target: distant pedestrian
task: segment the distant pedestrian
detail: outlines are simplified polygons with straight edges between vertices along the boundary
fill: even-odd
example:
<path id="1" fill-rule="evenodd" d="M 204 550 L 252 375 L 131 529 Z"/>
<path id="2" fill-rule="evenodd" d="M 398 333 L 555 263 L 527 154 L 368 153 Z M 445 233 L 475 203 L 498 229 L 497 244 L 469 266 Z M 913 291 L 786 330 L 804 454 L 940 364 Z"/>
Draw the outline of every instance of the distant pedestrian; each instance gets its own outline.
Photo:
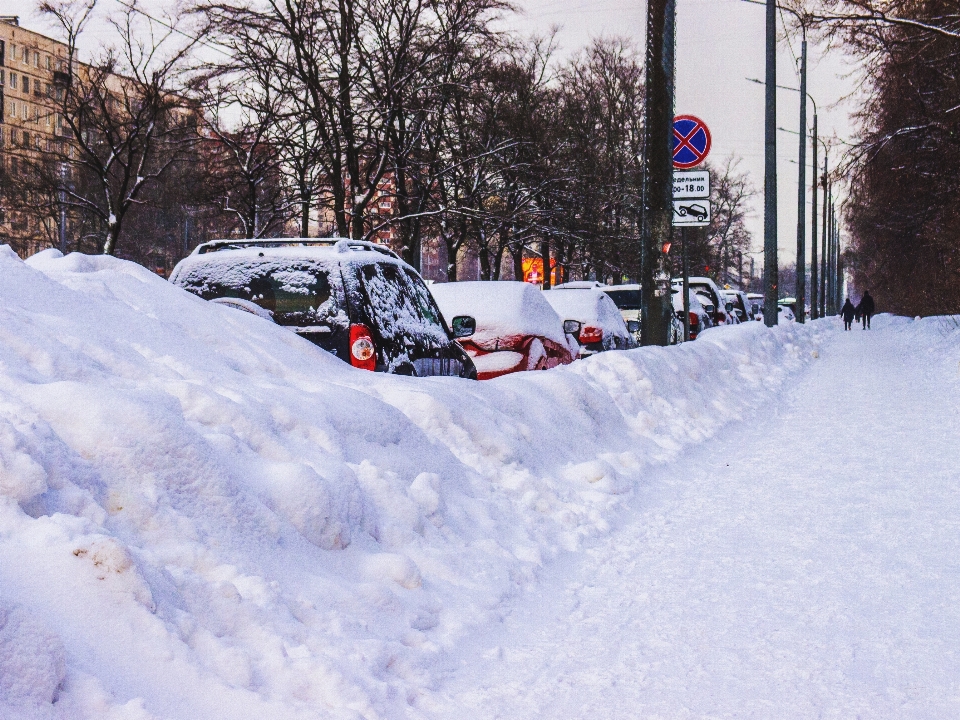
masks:
<path id="1" fill-rule="evenodd" d="M 870 320 L 875 311 L 875 303 L 868 290 L 866 291 L 862 297 L 860 302 L 856 309 L 858 313 L 861 317 L 863 322 L 863 329 L 870 329 Z"/>
<path id="2" fill-rule="evenodd" d="M 857 310 L 848 297 L 841 310 L 841 314 L 843 318 L 845 327 L 845 331 L 851 330 L 853 321 L 856 314 Z"/>

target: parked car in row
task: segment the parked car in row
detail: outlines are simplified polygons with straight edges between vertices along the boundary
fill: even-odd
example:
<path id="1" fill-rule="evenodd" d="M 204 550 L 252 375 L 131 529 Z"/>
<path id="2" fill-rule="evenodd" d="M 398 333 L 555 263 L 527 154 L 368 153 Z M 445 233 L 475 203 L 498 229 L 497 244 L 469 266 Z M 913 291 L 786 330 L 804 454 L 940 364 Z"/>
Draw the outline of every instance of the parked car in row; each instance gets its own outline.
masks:
<path id="1" fill-rule="evenodd" d="M 492 282 L 475 281 L 433 284 L 430 289 L 443 314 L 448 317 L 470 317 L 475 319 L 475 333 L 459 341 L 476 366 L 478 379 L 484 380 L 519 371 L 548 369 L 573 362 L 580 349 L 575 337 L 581 330 L 580 322 L 572 319 L 561 319 L 537 286 L 525 282 L 503 281 Z"/>
<path id="2" fill-rule="evenodd" d="M 707 312 L 700 300 L 700 296 L 692 289 L 689 289 L 689 309 L 690 339 L 695 340 L 705 329 L 715 326 L 711 314 Z M 683 330 L 682 326 L 684 310 L 681 287 L 673 286 L 672 300 L 675 314 L 681 325 L 681 339 Z"/>
<path id="3" fill-rule="evenodd" d="M 752 308 L 746 296 L 746 293 L 740 290 L 730 288 L 723 290 L 725 296 L 733 305 L 733 312 L 740 323 L 753 320 Z"/>
<path id="4" fill-rule="evenodd" d="M 618 307 L 599 283 L 583 283 L 574 282 L 557 285 L 554 289 L 543 292 L 544 296 L 562 320 L 575 320 L 581 324 L 577 340 L 580 346 L 579 357 L 585 357 L 600 352 L 617 349 L 628 349 L 637 347 L 637 341 L 629 331 Z"/>
<path id="5" fill-rule="evenodd" d="M 737 324 L 739 321 L 733 311 L 734 309 L 732 303 L 727 307 L 729 302 L 724 293 L 710 277 L 688 277 L 689 287 L 704 299 L 700 300 L 706 311 L 710 314 L 715 325 Z M 682 278 L 675 278 L 671 281 L 674 287 L 682 287 Z"/>
<path id="6" fill-rule="evenodd" d="M 639 344 L 641 339 L 640 330 L 641 289 L 639 284 L 627 284 L 610 286 L 592 283 L 601 289 L 613 300 L 635 341 Z"/>
<path id="7" fill-rule="evenodd" d="M 612 286 L 601 286 L 603 290 L 613 299 L 635 340 L 639 344 L 641 340 L 640 311 L 641 307 L 641 286 L 637 284 L 624 284 Z M 679 288 L 671 286 L 674 314 L 671 320 L 669 338 L 670 344 L 676 344 L 683 341 L 683 311 L 682 294 Z M 702 307 L 691 292 L 692 301 L 691 312 L 703 312 Z M 697 327 L 699 320 L 692 322 L 692 327 Z"/>
<path id="8" fill-rule="evenodd" d="M 421 276 L 385 246 L 353 240 L 311 239 L 225 240 L 203 243 L 173 269 L 170 281 L 207 300 L 220 302 L 271 319 L 347 362 L 361 369 L 415 376 L 451 376 L 477 378 L 473 360 L 455 340 L 471 336 L 476 323 L 472 317 L 451 315 L 449 327 Z"/>

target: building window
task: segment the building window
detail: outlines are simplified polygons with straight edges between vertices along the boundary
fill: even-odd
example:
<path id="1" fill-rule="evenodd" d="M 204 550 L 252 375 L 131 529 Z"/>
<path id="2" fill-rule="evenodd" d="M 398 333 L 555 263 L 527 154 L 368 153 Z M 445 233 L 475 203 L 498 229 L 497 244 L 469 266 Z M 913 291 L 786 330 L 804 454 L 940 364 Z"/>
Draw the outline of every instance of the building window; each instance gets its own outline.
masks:
<path id="1" fill-rule="evenodd" d="M 46 69 L 49 71 L 53 70 L 52 69 L 52 60 L 51 56 L 47 55 L 45 59 L 46 65 Z"/>
<path id="2" fill-rule="evenodd" d="M 40 67 L 40 56 L 41 58 L 39 51 L 35 51 L 34 54 L 34 66 L 39 69 Z"/>
<path id="3" fill-rule="evenodd" d="M 25 94 L 29 94 L 30 90 L 30 80 L 28 76 L 24 75 L 22 78 L 22 89 Z"/>
<path id="4" fill-rule="evenodd" d="M 11 89 L 18 90 L 18 75 L 15 73 L 10 73 L 10 83 Z"/>
<path id="5" fill-rule="evenodd" d="M 10 111 L 11 117 L 15 119 L 17 115 L 17 105 L 16 101 L 11 101 L 10 104 Z"/>

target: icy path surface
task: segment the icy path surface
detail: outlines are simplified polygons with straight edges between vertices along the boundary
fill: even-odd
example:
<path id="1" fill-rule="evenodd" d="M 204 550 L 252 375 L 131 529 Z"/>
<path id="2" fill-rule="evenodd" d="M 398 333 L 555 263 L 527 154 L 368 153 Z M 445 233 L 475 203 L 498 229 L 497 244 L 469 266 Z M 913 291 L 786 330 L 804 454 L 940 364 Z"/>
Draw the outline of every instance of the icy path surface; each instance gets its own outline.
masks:
<path id="1" fill-rule="evenodd" d="M 500 624 L 461 646 L 461 666 L 453 670 L 428 714 L 438 718 L 941 718 L 960 716 L 960 420 L 956 361 L 946 365 L 932 348 L 918 347 L 912 334 L 877 328 L 836 335 L 777 406 L 652 473 L 617 521 L 620 526 L 586 552 L 559 560 L 545 571 L 542 586 L 520 599 Z"/>

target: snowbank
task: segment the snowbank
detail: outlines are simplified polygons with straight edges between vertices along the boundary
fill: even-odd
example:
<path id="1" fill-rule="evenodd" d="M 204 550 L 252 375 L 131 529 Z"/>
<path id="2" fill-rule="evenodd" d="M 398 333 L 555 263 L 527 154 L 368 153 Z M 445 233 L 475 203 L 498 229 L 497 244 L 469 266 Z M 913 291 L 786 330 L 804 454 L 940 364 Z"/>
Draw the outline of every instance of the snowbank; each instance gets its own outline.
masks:
<path id="1" fill-rule="evenodd" d="M 825 322 L 767 330 L 759 323 L 712 330 L 683 346 L 607 353 L 548 372 L 515 374 L 490 382 L 392 377 L 354 370 L 296 335 L 263 319 L 198 299 L 136 265 L 109 258 L 44 252 L 25 263 L 0 247 L 0 718 L 232 718 L 417 718 L 444 675 L 459 663 L 457 643 L 471 627 L 494 619 L 503 601 L 535 583 L 541 564 L 605 531 L 610 514 L 652 463 L 661 463 L 720 431 L 776 392 L 787 375 L 813 360 L 822 335 L 837 328 Z"/>

